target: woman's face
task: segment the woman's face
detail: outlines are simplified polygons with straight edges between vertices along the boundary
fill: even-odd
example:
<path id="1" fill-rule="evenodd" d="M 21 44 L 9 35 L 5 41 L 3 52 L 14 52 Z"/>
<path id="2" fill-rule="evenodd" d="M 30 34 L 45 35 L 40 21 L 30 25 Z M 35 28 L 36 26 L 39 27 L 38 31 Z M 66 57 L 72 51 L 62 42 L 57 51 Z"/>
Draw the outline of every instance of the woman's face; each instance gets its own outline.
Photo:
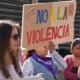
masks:
<path id="1" fill-rule="evenodd" d="M 77 45 L 73 47 L 72 52 L 75 56 L 80 57 L 80 44 L 77 44 Z"/>
<path id="2" fill-rule="evenodd" d="M 42 47 L 38 49 L 37 50 L 37 54 L 43 57 L 45 57 L 47 55 L 48 49 L 47 47 Z"/>
<path id="3" fill-rule="evenodd" d="M 13 28 L 12 33 L 11 31 L 10 43 L 10 50 L 16 52 L 18 49 L 20 45 L 20 38 L 17 28 Z"/>
<path id="4" fill-rule="evenodd" d="M 51 53 L 55 50 L 55 45 L 51 40 L 48 44 L 48 48 Z"/>

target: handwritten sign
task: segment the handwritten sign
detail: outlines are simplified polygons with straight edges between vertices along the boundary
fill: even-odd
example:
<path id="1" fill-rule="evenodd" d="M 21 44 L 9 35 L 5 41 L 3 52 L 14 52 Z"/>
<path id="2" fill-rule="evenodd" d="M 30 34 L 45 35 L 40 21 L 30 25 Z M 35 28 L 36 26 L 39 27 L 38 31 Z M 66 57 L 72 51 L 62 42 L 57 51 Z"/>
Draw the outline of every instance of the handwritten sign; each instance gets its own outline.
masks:
<path id="1" fill-rule="evenodd" d="M 62 1 L 60 2 L 45 3 L 31 4 L 25 4 L 23 7 L 23 13 L 22 28 L 22 33 L 21 46 L 28 49 L 38 48 L 42 46 L 45 46 L 46 45 L 48 41 L 52 40 L 57 44 L 67 42 L 71 42 L 73 40 L 74 34 L 74 21 L 76 9 L 76 2 L 74 1 Z"/>

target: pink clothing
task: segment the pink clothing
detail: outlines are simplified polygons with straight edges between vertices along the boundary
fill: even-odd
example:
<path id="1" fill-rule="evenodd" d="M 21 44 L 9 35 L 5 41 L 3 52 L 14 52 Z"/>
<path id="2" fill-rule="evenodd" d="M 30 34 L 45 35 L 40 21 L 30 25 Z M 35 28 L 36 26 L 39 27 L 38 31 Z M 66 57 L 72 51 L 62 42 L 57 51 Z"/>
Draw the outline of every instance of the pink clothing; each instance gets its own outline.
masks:
<path id="1" fill-rule="evenodd" d="M 69 55 L 65 56 L 64 60 L 66 61 L 67 65 L 67 67 L 64 71 L 64 75 L 66 79 L 67 80 L 79 80 L 77 74 L 78 73 L 74 73 L 71 71 L 74 66 L 74 56 L 72 55 Z"/>

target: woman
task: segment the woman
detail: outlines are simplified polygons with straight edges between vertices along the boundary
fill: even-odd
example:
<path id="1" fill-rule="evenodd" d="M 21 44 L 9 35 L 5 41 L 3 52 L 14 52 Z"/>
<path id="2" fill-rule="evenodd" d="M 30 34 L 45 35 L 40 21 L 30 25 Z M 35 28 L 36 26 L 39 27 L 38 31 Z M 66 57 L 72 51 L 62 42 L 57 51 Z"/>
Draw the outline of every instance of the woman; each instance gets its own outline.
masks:
<path id="1" fill-rule="evenodd" d="M 35 75 L 39 73 L 43 73 L 43 76 L 44 80 L 64 80 L 59 78 L 58 70 L 56 66 L 53 62 L 51 57 L 46 57 L 48 50 L 48 48 L 46 47 L 42 47 L 40 48 L 39 48 L 34 51 L 33 50 L 32 56 L 25 61 L 23 65 L 23 72 L 24 76 L 28 76 Z M 28 65 L 27 66 L 27 64 L 28 64 Z"/>
<path id="2" fill-rule="evenodd" d="M 8 20 L 0 20 L 0 80 L 5 80 L 9 78 L 12 78 L 12 80 L 17 79 L 15 80 L 19 80 L 23 79 L 24 80 L 24 77 L 22 73 L 20 68 L 19 61 L 20 54 L 18 53 L 20 53 L 22 49 L 20 51 L 19 45 L 20 47 L 20 36 L 19 25 L 15 22 Z M 39 79 L 42 80 L 44 79 L 42 78 L 41 75 L 38 74 Z M 35 79 L 35 76 L 34 77 Z"/>
<path id="3" fill-rule="evenodd" d="M 80 80 L 80 79 L 77 74 L 78 73 L 78 69 L 80 65 L 80 38 L 76 38 L 72 41 L 71 46 L 71 53 L 73 54 L 65 56 L 64 60 L 67 62 L 67 66 L 69 66 L 65 69 L 64 73 L 64 77 L 65 75 L 66 80 Z"/>
<path id="4" fill-rule="evenodd" d="M 15 22 L 13 22 L 9 20 L 0 20 L 0 80 L 4 80 L 10 77 L 12 78 L 16 78 L 21 79 L 19 78 L 23 76 L 22 75 L 21 71 L 19 67 L 18 60 L 17 62 L 18 58 L 18 49 L 20 45 L 20 35 L 19 30 Z"/>

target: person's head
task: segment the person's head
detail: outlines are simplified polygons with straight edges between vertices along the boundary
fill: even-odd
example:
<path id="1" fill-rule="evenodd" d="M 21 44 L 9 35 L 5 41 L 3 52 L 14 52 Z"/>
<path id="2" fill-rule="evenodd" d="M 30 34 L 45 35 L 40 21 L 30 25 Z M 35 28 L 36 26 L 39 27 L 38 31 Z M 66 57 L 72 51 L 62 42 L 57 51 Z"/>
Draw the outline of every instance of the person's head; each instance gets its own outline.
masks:
<path id="1" fill-rule="evenodd" d="M 45 57 L 47 55 L 48 49 L 46 45 L 45 47 L 41 47 L 37 49 L 36 50 L 37 54 L 40 56 Z"/>
<path id="2" fill-rule="evenodd" d="M 50 41 L 49 40 L 48 47 L 48 48 L 51 54 L 55 49 L 55 45 L 54 42 Z"/>
<path id="3" fill-rule="evenodd" d="M 75 55 L 74 56 L 80 57 L 80 38 L 76 38 L 72 41 L 71 46 L 71 53 Z"/>
<path id="4" fill-rule="evenodd" d="M 8 21 L 4 20 L 0 22 L 0 49 L 3 49 L 1 50 L 5 52 L 6 51 L 14 51 L 18 48 L 20 43 L 19 32 L 18 28 L 15 24 L 13 21 L 13 23 L 10 21 Z"/>
<path id="5" fill-rule="evenodd" d="M 19 45 L 20 43 L 20 37 L 19 39 L 20 33 L 19 32 L 18 25 L 15 24 L 17 23 L 12 22 L 8 20 L 9 21 L 5 20 L 1 20 L 3 21 L 0 21 L 0 49 L 3 49 L 5 51 L 9 50 L 12 51 L 14 50 L 15 51 Z M 4 45 L 3 46 L 3 44 L 4 44 Z"/>
<path id="6" fill-rule="evenodd" d="M 17 24 L 9 20 L 0 20 L 0 69 L 1 67 L 3 71 L 4 70 L 5 70 L 5 69 L 4 65 L 5 67 L 5 59 L 4 59 L 7 53 L 9 53 L 8 56 L 10 53 L 15 53 L 16 52 L 20 44 L 19 31 L 17 26 L 15 25 Z M 6 73 L 7 75 L 6 71 L 3 73 L 5 74 Z M 10 54 L 12 55 L 14 54 Z M 2 68 L 4 67 L 4 69 Z"/>

